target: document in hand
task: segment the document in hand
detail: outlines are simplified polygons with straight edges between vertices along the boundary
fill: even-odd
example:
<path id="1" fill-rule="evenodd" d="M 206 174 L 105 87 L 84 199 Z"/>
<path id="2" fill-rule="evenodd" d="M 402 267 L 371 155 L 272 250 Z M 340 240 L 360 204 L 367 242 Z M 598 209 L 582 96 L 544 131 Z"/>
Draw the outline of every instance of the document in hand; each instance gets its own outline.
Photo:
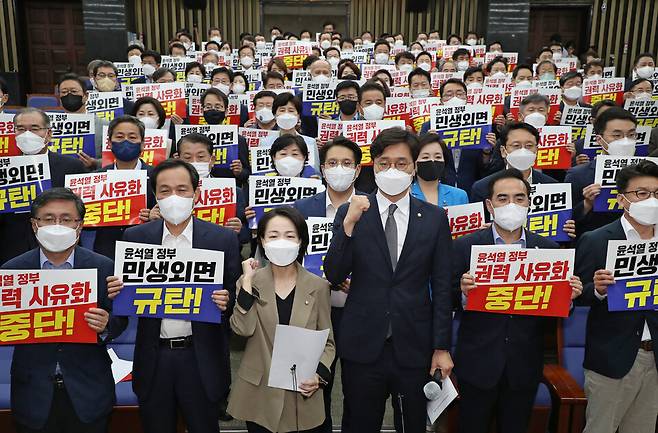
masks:
<path id="1" fill-rule="evenodd" d="M 458 393 L 450 378 L 447 378 L 442 381 L 442 387 L 438 398 L 428 401 L 427 406 L 427 412 L 431 423 L 433 424 L 439 416 L 458 395 Z"/>
<path id="2" fill-rule="evenodd" d="M 273 351 L 269 377 L 268 386 L 294 391 L 299 391 L 299 384 L 314 377 L 329 334 L 329 329 L 316 331 L 298 327 L 283 325 L 277 325 L 275 335 Z M 296 381 L 297 390 L 293 385 Z"/>

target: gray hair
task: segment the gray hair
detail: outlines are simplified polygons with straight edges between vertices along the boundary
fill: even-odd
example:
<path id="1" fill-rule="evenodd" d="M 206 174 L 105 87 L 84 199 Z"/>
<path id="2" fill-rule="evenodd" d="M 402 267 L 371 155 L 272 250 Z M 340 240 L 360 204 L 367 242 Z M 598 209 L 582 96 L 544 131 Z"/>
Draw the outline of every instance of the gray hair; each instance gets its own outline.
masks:
<path id="1" fill-rule="evenodd" d="M 548 109 L 550 106 L 550 101 L 548 97 L 541 94 L 538 93 L 529 95 L 522 100 L 519 106 L 519 111 L 523 111 L 528 104 L 535 103 L 540 103 L 545 104 Z"/>
<path id="2" fill-rule="evenodd" d="M 14 115 L 13 119 L 13 123 L 16 124 L 18 120 L 19 116 L 26 114 L 36 113 L 40 115 L 45 125 L 45 127 L 50 128 L 50 119 L 48 115 L 43 111 L 37 108 L 31 107 L 26 108 L 22 109 Z"/>

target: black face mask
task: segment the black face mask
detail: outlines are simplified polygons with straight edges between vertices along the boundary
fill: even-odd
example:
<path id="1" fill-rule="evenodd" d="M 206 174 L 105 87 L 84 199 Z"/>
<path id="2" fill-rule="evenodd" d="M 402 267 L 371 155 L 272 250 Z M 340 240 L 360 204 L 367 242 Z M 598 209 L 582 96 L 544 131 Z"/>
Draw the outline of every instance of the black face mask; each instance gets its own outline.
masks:
<path id="1" fill-rule="evenodd" d="M 344 114 L 349 116 L 353 115 L 356 111 L 357 105 L 357 101 L 345 100 L 339 102 L 339 107 L 341 112 Z"/>
<path id="2" fill-rule="evenodd" d="M 64 109 L 70 112 L 77 112 L 83 105 L 83 97 L 79 95 L 67 94 L 66 96 L 60 97 L 61 104 Z"/>
<path id="3" fill-rule="evenodd" d="M 347 75 L 343 75 L 341 79 L 348 80 L 352 80 L 357 81 L 358 79 L 356 75 L 352 74 L 345 74 Z"/>
<path id="4" fill-rule="evenodd" d="M 439 180 L 442 176 L 444 172 L 445 168 L 445 162 L 441 161 L 421 161 L 417 162 L 417 173 L 419 177 L 426 181 L 432 181 Z"/>
<path id="5" fill-rule="evenodd" d="M 213 110 L 206 110 L 208 111 L 204 111 L 204 118 L 207 123 L 207 124 L 214 125 L 220 124 L 224 121 L 225 117 L 225 111 Z"/>

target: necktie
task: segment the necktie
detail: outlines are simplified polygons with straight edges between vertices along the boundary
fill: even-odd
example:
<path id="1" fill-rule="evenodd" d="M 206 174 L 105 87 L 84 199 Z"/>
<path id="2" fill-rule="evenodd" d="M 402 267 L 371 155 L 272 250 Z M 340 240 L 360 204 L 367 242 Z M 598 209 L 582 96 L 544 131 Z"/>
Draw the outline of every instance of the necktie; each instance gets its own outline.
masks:
<path id="1" fill-rule="evenodd" d="M 397 265 L 398 257 L 398 252 L 397 225 L 395 219 L 394 214 L 397 209 L 397 204 L 391 204 L 388 209 L 388 216 L 385 225 L 385 235 L 393 269 L 394 271 Z"/>

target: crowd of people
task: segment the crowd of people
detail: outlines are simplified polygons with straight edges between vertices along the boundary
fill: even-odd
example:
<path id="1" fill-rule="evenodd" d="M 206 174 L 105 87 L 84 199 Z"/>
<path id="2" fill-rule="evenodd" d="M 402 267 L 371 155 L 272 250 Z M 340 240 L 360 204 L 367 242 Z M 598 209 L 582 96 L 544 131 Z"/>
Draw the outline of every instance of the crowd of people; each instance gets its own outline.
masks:
<path id="1" fill-rule="evenodd" d="M 654 310 L 608 311 L 607 288 L 616 282 L 606 263 L 608 240 L 658 241 L 658 164 L 642 156 L 617 172 L 615 197 L 623 212 L 596 212 L 593 205 L 603 186 L 595 181 L 596 160 L 602 156 L 633 156 L 642 145 L 658 157 L 658 127 L 639 143 L 638 117 L 623 108 L 624 102 L 656 99 L 656 59 L 650 52 L 639 55 L 624 86 L 622 100 L 605 99 L 590 105 L 583 101 L 584 82 L 602 78 L 606 66 L 592 49 L 577 59 L 572 44 L 560 44 L 558 36 L 538 53 L 534 63 L 512 63 L 501 42 L 487 40 L 483 51 L 494 55 L 486 64 L 476 48 L 483 39 L 473 32 L 442 38 L 436 30 L 412 35 L 363 33 L 351 39 L 328 22 L 320 32 L 295 34 L 273 27 L 269 35 L 244 33 L 234 46 L 223 39 L 220 29 L 212 27 L 201 45 L 184 29 L 178 31 L 163 54 L 146 48 L 138 41 L 127 47 L 125 61 L 92 60 L 87 78 L 68 73 L 58 80 L 56 92 L 64 113 L 85 113 L 92 93 L 124 91 L 123 114 L 110 121 L 96 116 L 95 154 L 63 155 L 49 148 L 53 135 L 50 116 L 38 108 L 21 108 L 12 117 L 18 155 L 47 155 L 52 186 L 31 201 L 30 213 L 0 213 L 0 261 L 3 269 L 98 269 L 98 306 L 86 312 L 83 320 L 98 334 L 98 344 L 16 344 L 11 369 L 11 407 L 18 432 L 106 432 L 116 393 L 105 345 L 125 331 L 129 319 L 112 314 L 112 301 L 124 291 L 124 282 L 113 271 L 117 240 L 224 252 L 223 286 L 211 295 L 222 316 L 221 323 L 138 317 L 132 379 L 144 432 L 174 432 L 180 415 L 190 433 L 219 432 L 218 420 L 232 417 L 246 422 L 248 432 L 331 432 L 335 423 L 345 432 L 379 432 L 390 396 L 398 432 L 419 433 L 428 429 L 426 382 L 456 378 L 459 392 L 459 432 L 487 433 L 494 419 L 501 433 L 526 433 L 542 374 L 545 336 L 554 319 L 539 316 L 498 314 L 465 310 L 469 295 L 478 288 L 470 264 L 473 245 L 506 245 L 537 249 L 576 248 L 575 270 L 570 280 L 572 306 L 589 306 L 584 365 L 587 406 L 585 433 L 654 433 L 658 411 L 658 375 L 651 337 L 658 334 L 658 313 Z M 273 209 L 258 218 L 248 198 L 252 172 L 248 142 L 240 135 L 237 155 L 227 167 L 216 167 L 216 143 L 201 132 L 176 137 L 176 125 L 187 125 L 190 119 L 164 110 L 162 101 L 148 96 L 132 100 L 126 91 L 134 84 L 181 82 L 210 85 L 200 94 L 201 124 L 228 124 L 228 107 L 240 94 L 239 128 L 279 131 L 256 144 L 268 148 L 274 176 L 321 179 L 327 190 Z M 388 100 L 437 97 L 443 107 L 467 106 L 468 95 L 493 83 L 512 88 L 560 88 L 559 111 L 541 91 L 528 94 L 513 111 L 509 95 L 486 136 L 487 148 L 470 149 L 449 145 L 429 121 L 380 130 L 366 147 L 341 134 L 326 140 L 318 131 L 319 119 L 346 122 L 385 120 Z M 83 228 L 86 209 L 82 198 L 64 186 L 67 175 L 116 170 L 146 171 L 147 199 L 137 225 Z M 330 331 L 314 377 L 300 382 L 298 392 L 267 386 L 277 324 Z M 585 139 L 569 140 L 571 169 L 535 169 L 544 125 L 559 125 L 564 111 L 573 106 L 588 108 L 598 155 L 587 154 Z M 525 227 L 534 184 L 570 183 L 573 215 L 561 228 L 569 240 L 558 244 Z M 220 226 L 193 216 L 202 178 L 234 178 L 237 186 L 236 215 Z M 311 217 L 333 218 L 333 236 L 319 277 L 302 266 L 310 239 L 306 220 Z M 446 207 L 482 202 L 488 219 L 475 232 L 453 240 Z M 303 83 L 334 84 L 335 114 L 307 115 L 300 94 Z M 171 141 L 166 160 L 153 167 L 141 159 L 147 130 L 163 129 Z M 310 42 L 312 49 L 298 66 L 273 55 L 276 45 L 285 41 Z M 237 337 L 247 341 L 238 370 L 231 373 L 228 342 Z M 342 381 L 342 420 L 331 418 L 332 389 L 336 380 Z M 141 77 L 122 77 L 120 63 L 141 67 Z M 184 71 L 160 66 L 172 59 L 185 59 Z M 455 348 L 452 339 L 453 315 L 462 317 Z M 115 161 L 103 166 L 100 156 L 108 145 Z M 8 87 L 0 81 L 0 105 L 8 101 Z M 456 45 L 450 56 L 439 55 Z M 341 375 L 334 377 L 340 359 Z"/>

